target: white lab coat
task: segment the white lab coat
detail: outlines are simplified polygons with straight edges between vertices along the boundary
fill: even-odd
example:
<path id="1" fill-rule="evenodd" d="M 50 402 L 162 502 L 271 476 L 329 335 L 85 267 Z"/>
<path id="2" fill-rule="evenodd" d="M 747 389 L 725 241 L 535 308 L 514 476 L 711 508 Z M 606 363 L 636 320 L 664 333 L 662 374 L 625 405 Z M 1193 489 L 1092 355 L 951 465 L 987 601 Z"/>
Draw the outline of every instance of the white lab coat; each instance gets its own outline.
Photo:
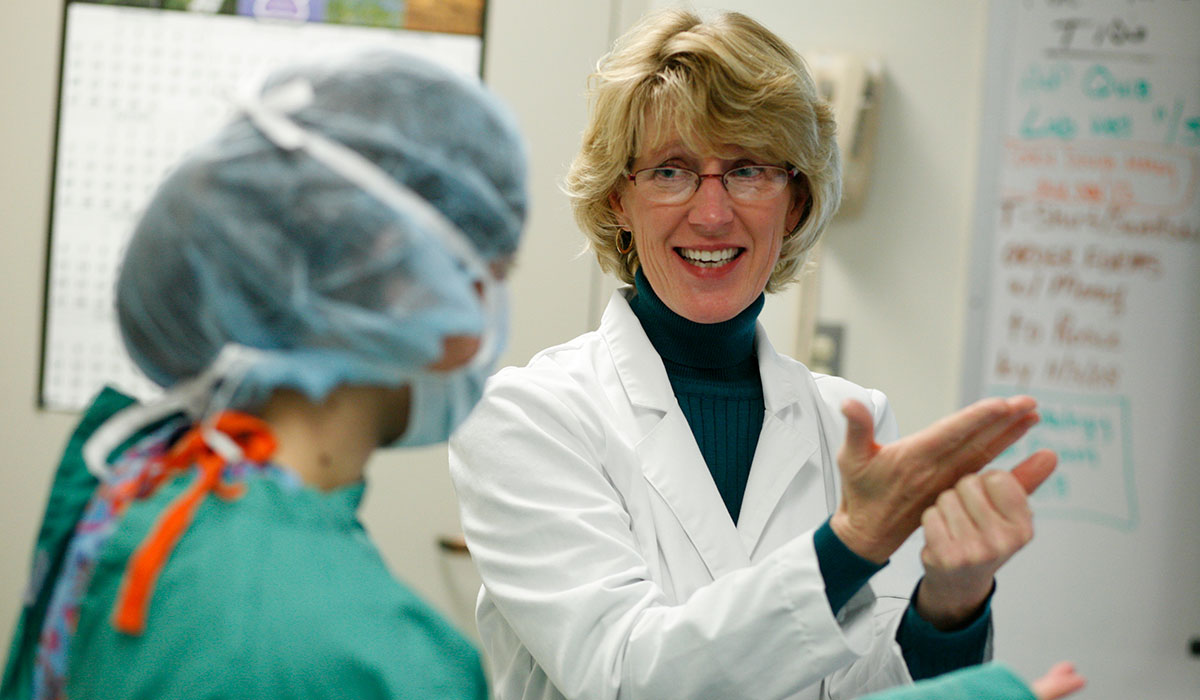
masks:
<path id="1" fill-rule="evenodd" d="M 879 599 L 868 584 L 834 617 L 828 604 L 811 536 L 836 502 L 835 457 L 845 434 L 840 402 L 851 396 L 872 409 L 880 443 L 896 438 L 896 424 L 884 396 L 835 377 L 813 375 L 801 364 L 774 351 L 759 325 L 756 341 L 766 412 L 737 525 L 730 518 L 670 386 L 662 363 L 627 302 L 628 287 L 615 293 L 598 330 L 536 355 L 526 367 L 502 369 L 489 383 L 484 399 L 451 441 L 450 462 L 468 544 L 483 582 L 476 614 L 496 696 L 502 700 L 665 698 L 845 698 L 911 681 L 894 635 L 915 575 L 900 582 L 900 600 Z"/>

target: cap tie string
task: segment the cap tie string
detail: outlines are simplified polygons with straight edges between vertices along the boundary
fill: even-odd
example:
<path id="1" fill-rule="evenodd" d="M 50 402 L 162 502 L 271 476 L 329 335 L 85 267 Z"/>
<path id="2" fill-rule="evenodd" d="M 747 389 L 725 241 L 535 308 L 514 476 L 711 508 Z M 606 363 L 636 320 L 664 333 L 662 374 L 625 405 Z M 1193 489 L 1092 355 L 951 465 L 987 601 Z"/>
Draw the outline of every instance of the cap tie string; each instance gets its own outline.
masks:
<path id="1" fill-rule="evenodd" d="M 245 484 L 223 482 L 222 475 L 228 460 L 205 439 L 205 433 L 211 427 L 198 425 L 183 435 L 166 455 L 152 463 L 138 478 L 124 484 L 114 499 L 121 508 L 131 500 L 140 500 L 152 495 L 167 477 L 195 466 L 197 473 L 191 484 L 168 505 L 128 561 L 113 611 L 112 624 L 117 631 L 131 635 L 141 635 L 145 628 L 148 608 L 158 576 L 179 540 L 188 529 L 199 507 L 211 491 L 224 500 L 236 500 L 245 493 Z M 256 417 L 236 412 L 222 412 L 211 426 L 237 445 L 244 460 L 253 463 L 263 463 L 274 453 L 277 444 L 267 425 Z"/>

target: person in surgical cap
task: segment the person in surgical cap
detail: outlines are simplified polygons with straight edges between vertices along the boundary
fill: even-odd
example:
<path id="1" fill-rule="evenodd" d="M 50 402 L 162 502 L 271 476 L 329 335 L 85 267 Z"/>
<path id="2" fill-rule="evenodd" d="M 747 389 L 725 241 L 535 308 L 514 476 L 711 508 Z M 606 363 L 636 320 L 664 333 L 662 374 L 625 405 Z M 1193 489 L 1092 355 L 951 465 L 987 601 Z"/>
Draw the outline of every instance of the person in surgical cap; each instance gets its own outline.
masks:
<path id="1" fill-rule="evenodd" d="M 503 344 L 506 323 L 503 278 L 518 246 L 526 209 L 524 150 L 511 117 L 478 83 L 417 58 L 378 50 L 275 73 L 232 122 L 178 165 L 154 195 L 127 249 L 117 286 L 117 312 L 125 345 L 136 364 L 165 390 L 161 399 L 142 404 L 108 388 L 96 398 L 72 437 L 57 475 L 34 557 L 34 573 L 0 693 L 3 698 L 486 698 L 479 654 L 454 628 L 391 576 L 357 518 L 366 460 L 377 447 L 441 443 L 474 406 Z"/>

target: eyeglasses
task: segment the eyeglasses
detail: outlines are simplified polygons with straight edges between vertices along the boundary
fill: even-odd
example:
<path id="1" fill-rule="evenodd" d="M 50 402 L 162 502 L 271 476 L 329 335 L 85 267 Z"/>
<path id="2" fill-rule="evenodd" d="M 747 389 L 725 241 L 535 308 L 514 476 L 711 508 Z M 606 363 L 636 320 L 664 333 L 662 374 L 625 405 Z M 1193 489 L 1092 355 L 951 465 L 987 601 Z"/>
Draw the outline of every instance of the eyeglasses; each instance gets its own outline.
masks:
<path id="1" fill-rule="evenodd" d="M 689 169 L 675 166 L 666 166 L 643 169 L 626 176 L 650 202 L 662 204 L 680 204 L 686 202 L 698 189 L 704 178 L 718 178 L 732 199 L 741 202 L 753 202 L 769 199 L 781 193 L 793 177 L 799 177 L 799 169 L 767 165 L 744 165 L 732 168 L 720 174 L 701 174 Z"/>

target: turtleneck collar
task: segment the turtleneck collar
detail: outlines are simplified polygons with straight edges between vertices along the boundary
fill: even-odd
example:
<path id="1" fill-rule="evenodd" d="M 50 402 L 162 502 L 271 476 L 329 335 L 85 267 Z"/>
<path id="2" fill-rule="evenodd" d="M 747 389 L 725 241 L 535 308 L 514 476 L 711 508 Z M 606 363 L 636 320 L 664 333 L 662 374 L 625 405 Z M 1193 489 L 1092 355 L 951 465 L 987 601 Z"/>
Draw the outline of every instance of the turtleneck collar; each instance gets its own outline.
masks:
<path id="1" fill-rule="evenodd" d="M 763 307 L 765 298 L 762 293 L 745 309 L 730 320 L 711 324 L 696 323 L 675 313 L 661 301 L 639 267 L 635 275 L 636 294 L 628 301 L 655 349 L 664 360 L 693 368 L 715 369 L 733 367 L 745 362 L 754 355 L 754 342 L 757 318 Z"/>

